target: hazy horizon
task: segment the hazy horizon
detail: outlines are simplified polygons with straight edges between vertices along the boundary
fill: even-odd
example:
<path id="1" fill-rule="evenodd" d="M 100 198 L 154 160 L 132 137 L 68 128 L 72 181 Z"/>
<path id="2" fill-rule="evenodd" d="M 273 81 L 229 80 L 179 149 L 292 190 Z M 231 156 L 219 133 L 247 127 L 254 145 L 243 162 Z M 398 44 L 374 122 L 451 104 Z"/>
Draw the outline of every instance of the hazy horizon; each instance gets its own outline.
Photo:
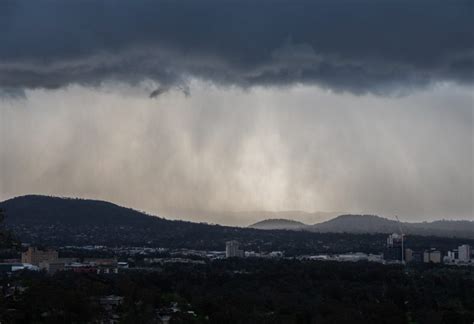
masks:
<path id="1" fill-rule="evenodd" d="M 474 219 L 451 218 L 449 219 L 444 218 L 424 220 L 423 218 L 413 219 L 413 217 L 408 217 L 405 215 L 386 215 L 360 211 L 347 212 L 339 211 L 313 211 L 291 210 L 282 210 L 278 211 L 272 210 L 246 210 L 228 211 L 177 209 L 163 210 L 152 212 L 144 210 L 139 207 L 129 206 L 117 202 L 88 197 L 78 197 L 54 195 L 45 195 L 38 193 L 31 193 L 12 197 L 2 200 L 0 198 L 0 203 L 8 200 L 26 196 L 40 196 L 70 199 L 78 199 L 103 201 L 144 213 L 148 215 L 160 217 L 171 220 L 181 220 L 195 222 L 201 222 L 229 226 L 246 227 L 265 220 L 292 220 L 301 222 L 307 225 L 312 225 L 324 222 L 335 218 L 342 215 L 372 215 L 377 216 L 391 220 L 396 220 L 396 216 L 402 222 L 412 223 L 428 221 L 453 220 L 456 221 L 474 221 Z"/>

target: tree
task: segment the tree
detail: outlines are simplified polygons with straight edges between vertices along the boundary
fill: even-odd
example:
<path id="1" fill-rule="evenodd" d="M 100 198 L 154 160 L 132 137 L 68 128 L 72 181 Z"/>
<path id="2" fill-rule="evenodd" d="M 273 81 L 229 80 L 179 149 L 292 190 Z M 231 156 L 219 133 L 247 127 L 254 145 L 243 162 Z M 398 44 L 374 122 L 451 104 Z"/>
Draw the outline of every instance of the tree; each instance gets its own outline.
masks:
<path id="1" fill-rule="evenodd" d="M 4 223 L 5 217 L 5 212 L 4 210 L 0 208 L 0 249 L 9 249 L 17 247 L 19 243 L 17 239 L 16 240 L 12 232 L 6 228 Z"/>

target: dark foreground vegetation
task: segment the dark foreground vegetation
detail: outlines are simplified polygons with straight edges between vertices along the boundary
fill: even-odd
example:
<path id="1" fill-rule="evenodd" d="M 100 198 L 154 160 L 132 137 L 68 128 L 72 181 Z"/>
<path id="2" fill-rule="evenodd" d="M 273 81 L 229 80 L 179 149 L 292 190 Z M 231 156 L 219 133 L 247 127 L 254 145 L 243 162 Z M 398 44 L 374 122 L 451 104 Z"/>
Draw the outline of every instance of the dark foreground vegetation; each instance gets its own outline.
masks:
<path id="1" fill-rule="evenodd" d="M 79 274 L 71 272 L 59 272 L 52 276 L 41 273 L 17 273 L 9 278 L 3 277 L 1 284 L 21 287 L 21 291 L 0 300 L 0 323 L 75 323 L 98 322 L 112 315 L 98 302 L 101 296 L 113 295 L 123 297 L 123 302 L 113 310 L 115 318 L 121 323 L 159 323 L 159 312 L 175 302 L 180 311 L 171 316 L 171 323 L 431 323 L 472 323 L 474 319 L 474 272 L 472 268 L 420 265 L 416 268 L 407 268 L 369 263 L 304 262 L 293 260 L 233 259 L 210 262 L 203 265 L 189 264 L 171 264 L 150 270 L 125 270 L 121 273 L 113 275 Z"/>

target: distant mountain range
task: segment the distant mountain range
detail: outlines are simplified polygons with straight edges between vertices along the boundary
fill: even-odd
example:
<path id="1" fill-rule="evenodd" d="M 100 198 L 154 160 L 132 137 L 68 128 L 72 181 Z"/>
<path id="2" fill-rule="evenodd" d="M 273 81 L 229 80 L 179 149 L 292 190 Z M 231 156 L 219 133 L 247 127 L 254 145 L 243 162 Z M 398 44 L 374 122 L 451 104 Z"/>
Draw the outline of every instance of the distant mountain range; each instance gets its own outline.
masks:
<path id="1" fill-rule="evenodd" d="M 342 215 L 314 225 L 308 225 L 302 222 L 282 218 L 265 220 L 254 224 L 247 228 L 231 227 L 165 219 L 103 201 L 83 199 L 52 197 L 36 195 L 27 195 L 0 202 L 0 207 L 6 210 L 6 224 L 16 230 L 26 241 L 37 240 L 65 243 L 74 242 L 84 244 L 91 242 L 98 243 L 105 242 L 119 244 L 140 243 L 147 242 L 179 246 L 186 242 L 189 247 L 198 244 L 209 246 L 222 247 L 226 239 L 237 239 L 258 241 L 262 239 L 270 241 L 277 235 L 280 240 L 295 240 L 294 230 L 299 231 L 298 240 L 313 239 L 316 233 L 390 233 L 399 231 L 397 222 L 373 215 Z M 474 222 L 470 221 L 444 221 L 416 223 L 402 223 L 402 229 L 406 234 L 423 235 L 433 235 L 444 237 L 474 238 Z M 268 212 L 267 216 L 283 214 Z M 265 230 L 276 230 L 271 233 Z"/>
<path id="2" fill-rule="evenodd" d="M 401 222 L 400 224 L 396 221 L 373 215 L 341 215 L 330 220 L 317 224 L 311 225 L 284 219 L 269 219 L 252 224 L 248 227 L 266 230 L 282 229 L 293 230 L 301 230 L 317 232 L 348 233 L 391 233 L 400 231 L 400 225 L 402 230 L 405 234 L 420 235 L 434 235 L 438 236 L 474 238 L 474 221 L 460 220 L 444 220 L 429 222 L 412 223 L 406 222 Z"/>
<path id="3" fill-rule="evenodd" d="M 269 219 L 278 219 L 293 220 L 308 224 L 318 223 L 329 220 L 339 215 L 344 214 L 343 212 L 307 212 L 295 210 L 279 211 L 251 210 L 253 211 L 228 211 L 224 210 L 218 211 L 187 209 L 176 209 L 160 210 L 160 216 L 163 216 L 169 219 L 185 219 L 196 222 L 205 222 L 219 224 L 227 226 L 242 226 L 242 224 L 250 224 L 256 221 L 254 220 Z"/>

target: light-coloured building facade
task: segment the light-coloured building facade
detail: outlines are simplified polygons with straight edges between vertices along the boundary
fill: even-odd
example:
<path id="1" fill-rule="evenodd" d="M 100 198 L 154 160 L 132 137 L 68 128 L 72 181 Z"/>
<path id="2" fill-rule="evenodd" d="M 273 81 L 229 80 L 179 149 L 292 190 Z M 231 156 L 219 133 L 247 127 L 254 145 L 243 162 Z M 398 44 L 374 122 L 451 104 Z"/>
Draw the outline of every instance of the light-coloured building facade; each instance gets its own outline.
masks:
<path id="1" fill-rule="evenodd" d="M 465 262 L 469 262 L 471 258 L 471 249 L 470 245 L 465 244 L 458 247 L 458 255 L 459 261 Z"/>
<path id="2" fill-rule="evenodd" d="M 405 262 L 412 262 L 413 260 L 413 250 L 408 248 L 406 249 L 405 250 Z"/>
<path id="3" fill-rule="evenodd" d="M 40 263 L 44 261 L 46 262 L 50 262 L 58 260 L 58 252 L 55 250 L 50 249 L 42 250 L 39 249 L 35 247 L 29 247 L 27 251 L 22 253 L 21 260 L 22 263 L 28 263 L 34 265 L 39 266 Z"/>
<path id="4" fill-rule="evenodd" d="M 239 249 L 240 244 L 238 243 L 240 242 L 233 240 L 235 241 L 230 241 L 226 242 L 226 258 L 235 257 L 244 257 L 244 251 Z"/>
<path id="5" fill-rule="evenodd" d="M 430 251 L 425 251 L 423 255 L 423 262 L 426 263 L 441 263 L 441 252 L 436 250 L 428 250 Z"/>

